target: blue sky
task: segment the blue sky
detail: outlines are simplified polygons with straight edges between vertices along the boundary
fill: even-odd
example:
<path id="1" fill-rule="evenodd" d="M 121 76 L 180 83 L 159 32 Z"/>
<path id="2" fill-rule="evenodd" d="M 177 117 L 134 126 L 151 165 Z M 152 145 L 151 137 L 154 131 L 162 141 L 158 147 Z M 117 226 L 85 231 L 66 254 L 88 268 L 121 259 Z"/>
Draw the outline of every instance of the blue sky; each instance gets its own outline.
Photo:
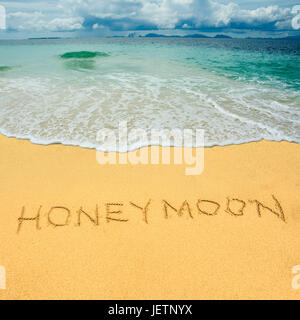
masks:
<path id="1" fill-rule="evenodd" d="M 127 35 L 132 32 L 142 35 L 149 32 L 153 32 L 168 34 L 177 34 L 202 33 L 210 35 L 222 33 L 238 37 L 255 36 L 269 36 L 276 37 L 300 34 L 292 28 L 291 21 L 295 15 L 291 12 L 294 5 L 300 4 L 300 0 L 199 0 L 50 0 L 46 1 L 40 0 L 21 0 L 4 1 L 0 0 L 0 4 L 6 7 L 7 29 L 0 32 L 0 38 L 25 38 L 35 36 L 63 36 L 73 37 L 96 36 Z"/>

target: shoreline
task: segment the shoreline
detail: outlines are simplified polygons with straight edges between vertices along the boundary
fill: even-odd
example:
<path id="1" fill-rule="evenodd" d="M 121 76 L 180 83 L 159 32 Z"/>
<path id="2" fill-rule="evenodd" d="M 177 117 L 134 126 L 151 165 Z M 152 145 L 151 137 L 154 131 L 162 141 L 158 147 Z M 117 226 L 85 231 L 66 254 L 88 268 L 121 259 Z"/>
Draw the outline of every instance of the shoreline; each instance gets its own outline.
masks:
<path id="1" fill-rule="evenodd" d="M 6 268 L 7 278 L 7 290 L 0 290 L 0 299 L 242 299 L 300 299 L 300 291 L 292 288 L 292 267 L 300 264 L 299 242 L 300 208 L 300 180 L 300 145 L 296 143 L 263 141 L 229 146 L 218 146 L 205 148 L 205 164 L 203 174 L 196 176 L 185 176 L 185 165 L 98 165 L 95 150 L 57 144 L 46 146 L 34 144 L 27 140 L 21 140 L 0 135 L 0 143 L 2 154 L 0 161 L 0 195 L 0 264 Z M 28 217 L 34 220 L 21 220 Z"/>
<path id="2" fill-rule="evenodd" d="M 84 146 L 77 144 L 67 144 L 60 142 L 45 143 L 35 142 L 29 138 L 19 138 L 15 136 L 11 135 L 7 135 L 1 132 L 0 133 L 0 137 L 16 140 L 24 141 L 28 142 L 33 145 L 49 147 L 50 146 L 57 146 L 70 147 L 79 148 L 87 150 L 98 151 L 105 153 L 111 153 L 124 154 L 138 151 L 145 148 L 157 147 L 160 148 L 169 148 L 173 149 L 176 148 L 180 148 L 184 149 L 186 148 L 193 149 L 202 148 L 201 146 L 194 146 L 190 147 L 170 145 L 171 146 L 165 146 L 153 144 L 142 146 L 135 148 L 129 149 L 126 151 L 109 151 L 99 150 L 95 147 L 90 147 Z M 284 139 L 280 140 L 273 140 L 262 138 L 258 140 L 253 140 L 244 142 L 232 143 L 221 145 L 213 144 L 215 145 L 205 146 L 203 148 L 205 149 L 209 149 L 221 147 L 221 148 L 226 147 L 231 147 L 245 145 L 255 143 L 265 142 L 270 143 L 284 143 L 300 145 L 300 143 L 293 141 L 289 141 Z"/>

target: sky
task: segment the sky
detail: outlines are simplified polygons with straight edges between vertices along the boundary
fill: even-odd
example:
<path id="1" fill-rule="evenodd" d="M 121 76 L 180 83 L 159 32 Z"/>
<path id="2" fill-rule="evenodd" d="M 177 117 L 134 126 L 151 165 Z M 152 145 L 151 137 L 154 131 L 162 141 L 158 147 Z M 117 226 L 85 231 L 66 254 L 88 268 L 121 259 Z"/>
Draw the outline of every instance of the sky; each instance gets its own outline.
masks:
<path id="1" fill-rule="evenodd" d="M 181 35 L 199 33 L 209 35 L 226 34 L 236 37 L 279 37 L 291 35 L 299 35 L 300 30 L 295 30 L 292 26 L 292 19 L 296 19 L 297 12 L 293 12 L 293 7 L 300 4 L 300 0 L 50 0 L 46 1 L 40 0 L 20 0 L 0 1 L 0 5 L 6 8 L 6 30 L 0 30 L 0 39 L 38 37 L 48 36 L 69 37 L 112 36 L 121 35 L 126 36 L 130 33 L 141 35 L 151 32 L 173 35 Z M 300 5 L 298 13 L 300 16 Z"/>

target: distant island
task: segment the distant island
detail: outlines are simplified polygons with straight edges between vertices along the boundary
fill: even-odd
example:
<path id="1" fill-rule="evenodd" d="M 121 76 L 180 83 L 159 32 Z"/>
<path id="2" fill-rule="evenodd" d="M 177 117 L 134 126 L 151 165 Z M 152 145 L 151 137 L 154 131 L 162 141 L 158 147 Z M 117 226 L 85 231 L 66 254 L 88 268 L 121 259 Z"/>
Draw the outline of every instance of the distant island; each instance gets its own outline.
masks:
<path id="1" fill-rule="evenodd" d="M 38 37 L 34 38 L 28 38 L 28 40 L 52 40 L 63 39 L 60 37 Z"/>
<path id="2" fill-rule="evenodd" d="M 208 36 L 201 34 L 194 34 L 181 36 L 179 35 L 168 35 L 152 33 L 150 33 L 143 36 L 138 36 L 140 37 L 144 37 L 149 38 L 154 37 L 152 38 L 157 38 L 161 37 L 166 38 L 194 38 L 213 39 L 234 39 L 230 36 L 222 34 L 218 34 L 213 37 Z M 244 39 L 256 39 L 256 40 L 260 39 L 269 40 L 281 40 L 296 39 L 300 39 L 300 35 L 295 35 L 297 36 L 290 36 L 284 37 L 272 38 L 252 37 L 248 37 Z"/>
<path id="3" fill-rule="evenodd" d="M 152 33 L 148 33 L 150 34 L 146 34 L 144 37 L 148 38 L 151 37 L 156 38 L 160 37 L 179 38 L 208 38 L 225 39 L 232 39 L 232 37 L 226 35 L 220 34 L 216 35 L 215 37 L 211 37 L 201 34 L 193 34 L 181 36 L 179 35 L 167 35 Z"/>
<path id="4" fill-rule="evenodd" d="M 143 36 L 144 35 L 139 35 L 134 32 L 127 35 L 128 36 L 120 35 L 106 36 L 106 38 L 188 38 L 209 39 L 234 39 L 233 37 L 226 35 L 222 34 L 218 34 L 212 37 L 213 36 L 209 36 L 202 34 L 196 34 L 182 35 L 184 36 L 178 35 L 168 35 L 153 33 L 149 33 Z M 278 38 L 264 37 L 266 38 L 260 37 L 251 37 L 241 38 L 243 39 L 264 40 L 298 40 L 300 39 L 300 35 L 295 35 L 297 36 L 276 37 Z M 68 37 L 67 38 L 61 37 L 37 37 L 33 38 L 27 38 L 27 40 L 47 40 L 68 39 L 72 39 Z"/>

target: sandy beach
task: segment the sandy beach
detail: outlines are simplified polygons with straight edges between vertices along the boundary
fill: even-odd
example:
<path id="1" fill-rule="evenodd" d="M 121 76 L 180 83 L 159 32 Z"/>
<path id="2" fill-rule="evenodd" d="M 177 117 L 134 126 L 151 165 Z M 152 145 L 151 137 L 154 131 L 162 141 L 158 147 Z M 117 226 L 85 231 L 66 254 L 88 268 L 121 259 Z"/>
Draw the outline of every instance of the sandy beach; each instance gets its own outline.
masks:
<path id="1" fill-rule="evenodd" d="M 300 144 L 264 141 L 232 146 L 205 148 L 205 170 L 200 176 L 185 176 L 183 165 L 99 165 L 96 160 L 96 151 L 82 148 L 59 145 L 41 146 L 25 141 L 1 136 L 0 185 L 0 264 L 6 268 L 6 290 L 0 290 L 0 299 L 300 299 L 300 291 L 292 288 L 292 267 L 300 264 L 300 196 Z"/>

